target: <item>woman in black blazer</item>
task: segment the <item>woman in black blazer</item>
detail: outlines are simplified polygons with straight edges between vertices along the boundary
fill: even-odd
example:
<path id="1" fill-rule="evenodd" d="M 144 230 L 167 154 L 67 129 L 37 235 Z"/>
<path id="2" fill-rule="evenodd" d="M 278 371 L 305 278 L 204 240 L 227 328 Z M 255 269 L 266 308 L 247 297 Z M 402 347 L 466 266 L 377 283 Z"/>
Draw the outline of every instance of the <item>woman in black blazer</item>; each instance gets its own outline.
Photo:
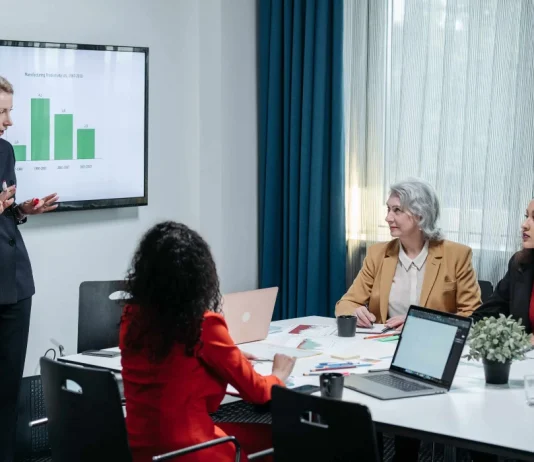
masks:
<path id="1" fill-rule="evenodd" d="M 1 138 L 12 125 L 11 114 L 13 103 L 13 87 L 6 79 L 0 76 L 0 192 L 0 261 L 2 265 L 2 273 L 0 279 L 0 462 L 12 462 L 14 458 L 14 449 L 18 396 L 24 367 L 30 319 L 32 297 L 35 291 L 31 265 L 22 236 L 18 227 L 26 221 L 26 216 L 38 214 L 54 210 L 57 206 L 57 195 L 53 194 L 37 200 L 28 200 L 19 204 L 13 200 L 16 189 L 15 158 L 13 146 L 7 141 Z"/>
<path id="2" fill-rule="evenodd" d="M 471 315 L 475 322 L 481 319 L 492 316 L 497 317 L 502 313 L 506 316 L 512 315 L 515 320 L 521 320 L 527 333 L 532 333 L 534 329 L 534 212 L 534 198 L 529 204 L 526 214 L 526 218 L 521 227 L 522 235 L 523 249 L 515 254 L 510 260 L 507 273 L 497 286 L 492 296 Z"/>

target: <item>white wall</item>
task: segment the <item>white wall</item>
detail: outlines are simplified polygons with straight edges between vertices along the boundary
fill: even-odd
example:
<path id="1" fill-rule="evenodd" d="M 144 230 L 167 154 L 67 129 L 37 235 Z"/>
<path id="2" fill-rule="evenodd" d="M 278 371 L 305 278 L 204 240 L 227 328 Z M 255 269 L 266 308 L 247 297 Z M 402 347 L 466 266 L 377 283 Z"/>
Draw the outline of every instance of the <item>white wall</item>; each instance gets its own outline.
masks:
<path id="1" fill-rule="evenodd" d="M 218 265 L 223 291 L 252 289 L 257 286 L 257 222 L 256 35 L 255 2 L 251 0 L 153 0 L 149 2 L 137 0 L 17 0 L 2 9 L 2 39 L 8 39 L 146 46 L 150 47 L 149 163 L 149 206 L 136 209 L 122 209 L 86 212 L 72 212 L 31 218 L 22 230 L 33 264 L 37 292 L 34 298 L 25 376 L 38 372 L 38 358 L 53 344 L 51 338 L 64 345 L 68 354 L 76 351 L 77 330 L 78 286 L 84 280 L 122 279 L 139 236 L 152 224 L 165 218 L 183 222 L 200 231 L 210 243 Z"/>

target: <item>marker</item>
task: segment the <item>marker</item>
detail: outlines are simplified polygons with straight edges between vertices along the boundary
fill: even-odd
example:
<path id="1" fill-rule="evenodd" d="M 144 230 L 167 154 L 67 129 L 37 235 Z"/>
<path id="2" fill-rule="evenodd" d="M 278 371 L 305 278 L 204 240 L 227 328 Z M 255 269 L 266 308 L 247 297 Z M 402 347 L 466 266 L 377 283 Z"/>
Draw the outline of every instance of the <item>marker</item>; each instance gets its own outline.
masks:
<path id="1" fill-rule="evenodd" d="M 2 185 L 2 191 L 5 192 L 7 191 L 7 184 L 5 180 L 3 180 Z"/>
<path id="2" fill-rule="evenodd" d="M 392 333 L 388 333 L 386 334 L 380 334 L 369 336 L 364 337 L 364 339 L 374 339 L 396 336 L 400 334 Z"/>
<path id="3" fill-rule="evenodd" d="M 38 198 L 34 198 L 32 201 L 32 203 L 34 207 L 38 205 L 40 201 Z"/>
<path id="4" fill-rule="evenodd" d="M 394 330 L 394 328 L 392 327 L 385 327 L 381 332 L 382 334 L 388 332 L 392 330 Z"/>
<path id="5" fill-rule="evenodd" d="M 391 335 L 393 336 L 388 336 L 383 338 L 379 338 L 378 341 L 381 342 L 387 342 L 396 341 L 399 339 L 399 335 Z"/>
<path id="6" fill-rule="evenodd" d="M 356 364 L 351 366 L 331 367 L 317 368 L 311 369 L 311 372 L 318 372 L 325 371 L 349 369 L 353 368 L 364 367 L 369 367 L 373 364 L 367 363 L 363 363 L 361 364 Z"/>
<path id="7" fill-rule="evenodd" d="M 319 368 L 324 367 L 332 367 L 351 366 L 356 364 L 352 362 L 344 362 L 336 363 L 322 362 L 324 363 L 320 363 L 315 367 Z"/>

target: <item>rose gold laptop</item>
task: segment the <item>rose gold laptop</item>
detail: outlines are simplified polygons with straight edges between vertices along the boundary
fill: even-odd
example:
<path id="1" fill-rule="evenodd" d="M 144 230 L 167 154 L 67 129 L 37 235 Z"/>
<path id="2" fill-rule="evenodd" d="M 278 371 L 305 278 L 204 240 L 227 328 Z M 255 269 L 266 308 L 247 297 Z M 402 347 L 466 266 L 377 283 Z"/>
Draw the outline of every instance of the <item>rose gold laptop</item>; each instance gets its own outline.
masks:
<path id="1" fill-rule="evenodd" d="M 278 287 L 261 289 L 235 293 L 224 295 L 222 309 L 231 336 L 236 344 L 251 342 L 265 339 L 268 335 L 270 323 L 271 322 L 278 291 Z"/>

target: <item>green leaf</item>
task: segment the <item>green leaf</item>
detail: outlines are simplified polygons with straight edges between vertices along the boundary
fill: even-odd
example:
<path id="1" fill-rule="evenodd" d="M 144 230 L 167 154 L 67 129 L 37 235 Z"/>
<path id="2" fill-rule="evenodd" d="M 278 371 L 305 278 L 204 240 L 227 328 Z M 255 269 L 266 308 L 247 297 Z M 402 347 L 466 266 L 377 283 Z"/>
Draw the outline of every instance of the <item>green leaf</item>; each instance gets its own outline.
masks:
<path id="1" fill-rule="evenodd" d="M 481 359 L 496 360 L 502 362 L 509 360 L 520 359 L 524 359 L 524 354 L 526 350 L 530 348 L 530 340 L 532 336 L 525 333 L 525 329 L 520 322 L 515 321 L 511 315 L 507 317 L 500 313 L 498 318 L 492 317 L 484 319 L 475 324 L 471 330 L 468 340 L 470 351 L 466 358 L 476 360 Z"/>

